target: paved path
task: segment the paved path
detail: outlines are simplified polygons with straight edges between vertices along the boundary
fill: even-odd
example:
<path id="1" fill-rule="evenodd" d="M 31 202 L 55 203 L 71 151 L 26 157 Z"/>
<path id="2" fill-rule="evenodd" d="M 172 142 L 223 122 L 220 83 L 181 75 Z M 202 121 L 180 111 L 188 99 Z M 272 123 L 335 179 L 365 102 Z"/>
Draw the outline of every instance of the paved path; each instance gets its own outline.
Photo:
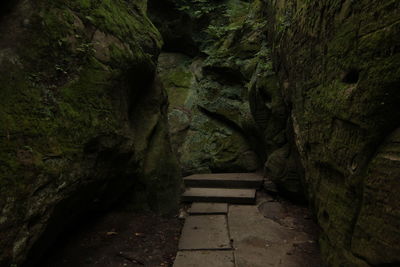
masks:
<path id="1" fill-rule="evenodd" d="M 188 210 L 179 245 L 179 250 L 173 267 L 266 267 L 270 266 L 291 267 L 321 267 L 319 252 L 316 243 L 316 227 L 310 218 L 307 208 L 297 206 L 281 200 L 275 199 L 264 193 L 257 193 L 257 199 L 253 205 L 248 205 L 221 203 L 193 203 Z"/>

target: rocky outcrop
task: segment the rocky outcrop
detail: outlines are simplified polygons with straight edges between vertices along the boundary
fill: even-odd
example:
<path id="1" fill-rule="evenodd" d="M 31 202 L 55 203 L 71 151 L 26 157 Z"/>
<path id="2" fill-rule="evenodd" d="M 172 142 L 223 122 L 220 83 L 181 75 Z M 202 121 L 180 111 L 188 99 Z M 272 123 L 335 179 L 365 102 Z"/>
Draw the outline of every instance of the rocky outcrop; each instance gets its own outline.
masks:
<path id="1" fill-rule="evenodd" d="M 159 33 L 145 15 L 146 1 L 127 1 L 117 0 L 95 1 L 21 0 L 2 3 L 0 18 L 0 233 L 0 265 L 21 264 L 27 257 L 32 264 L 65 228 L 88 210 L 105 208 L 125 194 L 132 203 L 138 203 L 163 213 L 168 212 L 177 207 L 180 183 L 178 170 L 169 143 L 167 121 L 167 96 L 161 84 L 155 77 L 156 63 L 162 42 Z"/>
<path id="2" fill-rule="evenodd" d="M 305 170 L 304 183 L 318 222 L 322 229 L 320 243 L 323 255 L 329 266 L 396 266 L 400 264 L 400 198 L 398 193 L 400 189 L 399 171 L 398 128 L 400 124 L 400 95 L 398 89 L 400 85 L 400 26 L 398 13 L 400 6 L 399 1 L 335 1 L 331 0 L 310 1 L 276 0 L 269 2 L 269 18 L 268 34 L 272 50 L 274 65 L 279 77 L 282 95 L 289 113 L 290 123 L 287 129 L 293 128 L 293 141 L 299 152 L 301 162 Z"/>
<path id="3" fill-rule="evenodd" d="M 171 102 L 169 114 L 173 144 L 181 163 L 183 172 L 187 174 L 198 172 L 222 172 L 253 171 L 261 167 L 261 162 L 267 162 L 265 167 L 267 174 L 278 186 L 281 191 L 292 197 L 301 198 L 304 194 L 302 182 L 303 172 L 301 165 L 297 163 L 298 155 L 295 145 L 287 135 L 292 135 L 293 131 L 287 131 L 288 113 L 279 85 L 277 77 L 272 67 L 270 51 L 265 33 L 267 29 L 266 14 L 267 9 L 264 1 L 257 0 L 250 3 L 246 1 L 198 1 L 193 3 L 175 0 L 165 0 L 160 2 L 151 1 L 150 14 L 166 41 L 164 48 L 165 52 L 160 56 L 159 71 L 163 82 L 167 89 Z M 274 152 L 279 149 L 286 149 L 285 157 L 280 157 Z"/>
<path id="4" fill-rule="evenodd" d="M 243 117 L 249 119 L 249 112 L 246 101 L 241 100 L 240 92 L 244 92 L 245 88 L 236 87 L 234 92 L 232 87 L 227 87 L 215 81 L 205 77 L 197 80 L 195 75 L 203 75 L 203 66 L 204 60 L 188 58 L 181 54 L 163 53 L 160 57 L 159 65 L 161 78 L 167 89 L 171 101 L 169 119 L 172 144 L 180 160 L 182 170 L 184 174 L 211 172 L 246 172 L 256 170 L 259 166 L 257 156 L 249 144 L 241 124 Z M 228 97 L 235 95 L 239 94 L 233 99 Z M 227 91 L 218 91 L 223 88 Z"/>
<path id="5" fill-rule="evenodd" d="M 163 1 L 160 5 L 158 1 L 150 6 L 150 14 L 166 40 L 165 53 L 161 54 L 159 65 L 159 72 L 162 80 L 167 89 L 171 104 L 169 113 L 172 142 L 180 160 L 183 174 L 210 172 L 247 172 L 257 170 L 260 166 L 253 128 L 255 127 L 248 103 L 248 91 L 246 85 L 250 78 L 252 71 L 248 69 L 254 66 L 252 52 L 258 53 L 256 48 L 248 48 L 252 51 L 241 51 L 240 47 L 233 51 L 236 39 L 235 33 L 242 25 L 247 16 L 249 4 L 245 1 L 199 1 L 195 2 L 181 1 Z M 177 25 L 186 25 L 176 32 Z M 244 41 L 241 45 L 247 45 Z"/>

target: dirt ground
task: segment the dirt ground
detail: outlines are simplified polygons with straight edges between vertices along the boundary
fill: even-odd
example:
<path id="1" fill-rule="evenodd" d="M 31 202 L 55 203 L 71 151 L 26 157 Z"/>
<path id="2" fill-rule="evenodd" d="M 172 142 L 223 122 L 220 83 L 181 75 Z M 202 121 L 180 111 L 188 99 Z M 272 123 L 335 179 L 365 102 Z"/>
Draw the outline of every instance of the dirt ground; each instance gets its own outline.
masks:
<path id="1" fill-rule="evenodd" d="M 37 266 L 44 267 L 78 267 L 83 266 L 87 267 L 91 266 L 102 267 L 135 266 L 172 266 L 176 254 L 180 234 L 183 222 L 175 217 L 163 217 L 152 214 L 141 214 L 129 212 L 112 212 L 87 222 L 60 239 L 59 244 L 55 244 L 55 249 L 49 253 L 47 257 Z"/>
<path id="2" fill-rule="evenodd" d="M 149 267 L 162 266 L 172 266 L 178 249 L 178 243 L 184 220 L 180 220 L 175 216 L 163 217 L 149 213 L 145 214 L 141 213 L 114 211 L 94 218 L 83 223 L 62 237 L 54 247 L 37 267 L 107 267 L 132 266 L 145 266 Z M 274 220 L 283 226 L 293 230 L 306 233 L 310 239 L 309 243 L 296 244 L 287 255 L 301 257 L 308 266 L 323 267 L 320 256 L 317 239 L 319 230 L 317 225 L 313 222 L 311 213 L 306 206 L 300 206 L 277 196 L 273 196 L 258 192 L 258 208 L 265 218 Z"/>
<path id="3" fill-rule="evenodd" d="M 318 237 L 321 231 L 318 225 L 314 222 L 312 213 L 306 204 L 300 205 L 301 204 L 296 204 L 286 199 L 276 195 L 272 196 L 263 192 L 259 192 L 257 197 L 258 201 L 258 208 L 260 212 L 265 218 L 270 219 L 291 230 L 304 233 L 309 238 L 309 242 L 297 243 L 293 244 L 293 249 L 287 253 L 290 256 L 299 258 L 305 264 L 300 267 L 326 267 L 322 261 L 318 241 Z"/>

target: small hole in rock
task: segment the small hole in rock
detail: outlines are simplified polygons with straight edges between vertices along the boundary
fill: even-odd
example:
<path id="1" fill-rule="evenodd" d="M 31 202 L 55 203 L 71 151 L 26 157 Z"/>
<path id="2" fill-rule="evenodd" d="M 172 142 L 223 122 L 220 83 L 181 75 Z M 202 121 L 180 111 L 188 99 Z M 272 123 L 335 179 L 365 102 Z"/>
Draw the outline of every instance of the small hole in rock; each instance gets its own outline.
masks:
<path id="1" fill-rule="evenodd" d="M 327 211 L 323 211 L 322 215 L 323 215 L 324 220 L 328 221 L 329 219 L 329 215 Z"/>
<path id="2" fill-rule="evenodd" d="M 349 84 L 354 84 L 358 82 L 359 78 L 359 71 L 356 69 L 352 69 L 345 73 L 345 74 L 342 79 L 342 82 Z"/>

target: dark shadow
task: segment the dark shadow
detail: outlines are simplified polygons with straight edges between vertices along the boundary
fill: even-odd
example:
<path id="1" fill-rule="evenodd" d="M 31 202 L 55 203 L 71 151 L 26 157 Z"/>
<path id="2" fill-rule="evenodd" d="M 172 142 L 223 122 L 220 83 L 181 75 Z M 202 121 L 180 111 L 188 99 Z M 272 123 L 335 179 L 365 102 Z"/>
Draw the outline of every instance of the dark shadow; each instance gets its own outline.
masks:
<path id="1" fill-rule="evenodd" d="M 344 83 L 351 84 L 356 84 L 359 80 L 359 70 L 355 69 L 350 69 L 344 76 L 342 79 L 343 84 Z"/>

